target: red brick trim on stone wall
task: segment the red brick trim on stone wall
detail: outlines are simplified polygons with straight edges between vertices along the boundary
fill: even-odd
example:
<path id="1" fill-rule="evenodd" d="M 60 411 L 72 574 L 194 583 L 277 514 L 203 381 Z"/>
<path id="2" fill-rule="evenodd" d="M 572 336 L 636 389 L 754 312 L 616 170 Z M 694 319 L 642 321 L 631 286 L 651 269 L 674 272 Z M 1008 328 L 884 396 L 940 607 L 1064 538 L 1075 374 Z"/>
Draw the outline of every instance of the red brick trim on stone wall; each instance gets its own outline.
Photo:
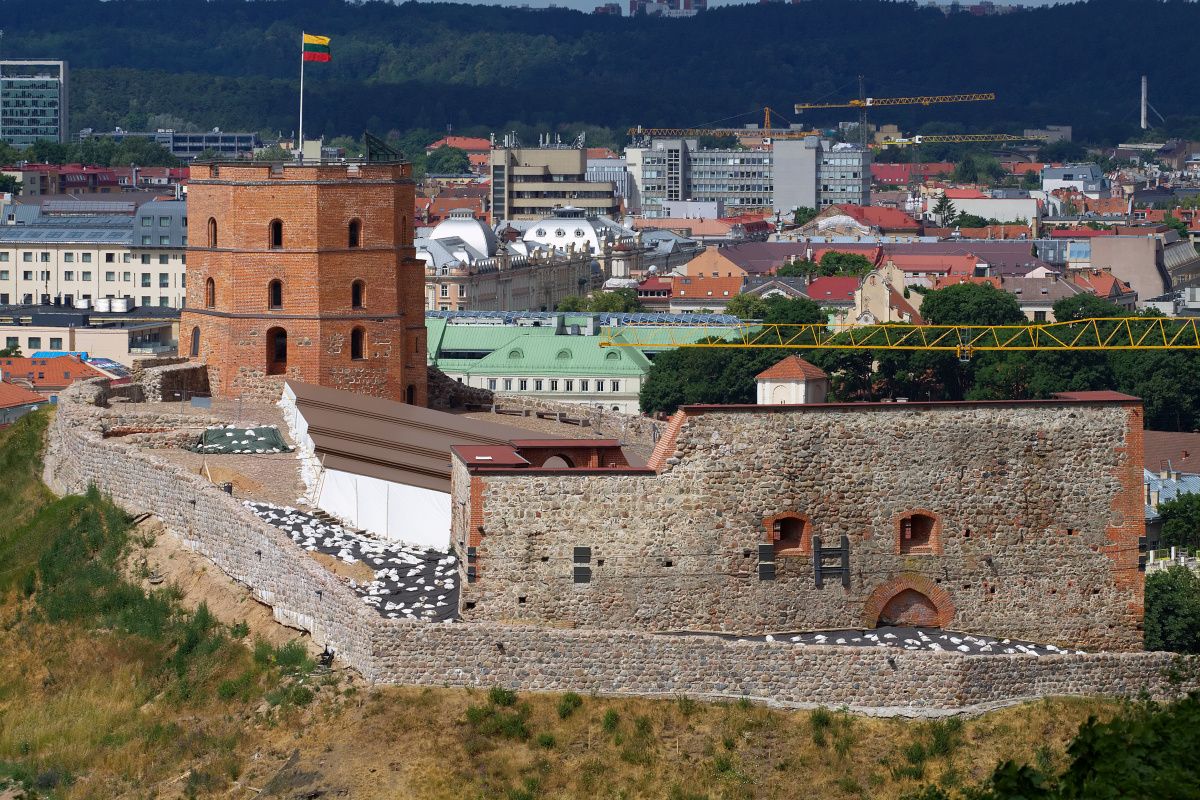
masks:
<path id="1" fill-rule="evenodd" d="M 765 529 L 765 541 L 774 544 L 774 523 L 786 518 L 798 519 L 804 522 L 804 531 L 801 537 L 801 543 L 799 548 L 781 549 L 776 548 L 775 555 L 786 557 L 811 555 L 812 539 L 814 532 L 812 522 L 810 518 L 802 514 L 794 512 L 784 512 L 774 516 L 764 518 L 762 523 Z"/>
<path id="2" fill-rule="evenodd" d="M 943 536 L 942 521 L 940 515 L 923 508 L 911 508 L 898 512 L 893 519 L 893 524 L 895 540 L 894 547 L 895 554 L 900 555 L 902 550 L 902 539 L 903 533 L 902 522 L 904 518 L 917 514 L 932 518 L 934 522 L 932 530 L 930 534 L 928 550 L 909 551 L 904 555 L 941 555 L 943 551 Z"/>
<path id="3" fill-rule="evenodd" d="M 647 464 L 649 468 L 661 473 L 665 468 L 667 459 L 673 456 L 676 442 L 682 427 L 688 415 L 683 409 L 678 409 L 671 418 L 666 429 L 658 441 Z"/>
<path id="4" fill-rule="evenodd" d="M 864 607 L 862 619 L 864 625 L 869 628 L 876 627 L 880 614 L 891 599 L 902 592 L 912 590 L 920 593 L 929 599 L 937 609 L 937 627 L 948 627 L 956 614 L 954 604 L 948 592 L 933 581 L 919 574 L 905 573 L 894 578 L 873 590 Z"/>
<path id="5" fill-rule="evenodd" d="M 1138 570 L 1138 538 L 1144 534 L 1144 496 L 1143 457 L 1144 445 L 1143 408 L 1140 402 L 1125 405 L 1127 428 L 1124 446 L 1115 448 L 1119 463 L 1111 471 L 1123 489 L 1111 504 L 1106 536 L 1110 543 L 1100 548 L 1111 561 L 1110 568 L 1114 584 L 1117 588 L 1126 592 L 1128 600 L 1125 611 L 1132 620 L 1139 623 L 1144 616 L 1144 574 Z"/>

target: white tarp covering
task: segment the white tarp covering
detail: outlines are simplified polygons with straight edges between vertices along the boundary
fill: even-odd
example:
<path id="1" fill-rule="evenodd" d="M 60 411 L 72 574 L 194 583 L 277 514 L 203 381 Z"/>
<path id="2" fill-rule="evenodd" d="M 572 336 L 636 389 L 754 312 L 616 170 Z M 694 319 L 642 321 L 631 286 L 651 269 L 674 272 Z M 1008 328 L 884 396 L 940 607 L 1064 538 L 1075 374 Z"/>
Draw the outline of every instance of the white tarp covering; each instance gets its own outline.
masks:
<path id="1" fill-rule="evenodd" d="M 448 549 L 450 543 L 451 501 L 448 493 L 400 484 L 332 469 L 324 469 L 316 506 L 347 522 L 350 526 L 368 531 L 383 539 L 442 550 Z"/>
<path id="2" fill-rule="evenodd" d="M 301 463 L 302 476 L 308 490 L 300 501 L 317 507 L 337 517 L 352 527 L 364 530 L 384 540 L 447 551 L 450 543 L 451 501 L 448 493 L 386 481 L 380 479 L 322 467 L 314 451 L 314 443 L 308 435 L 308 424 L 295 405 L 295 395 L 286 384 L 279 404 L 296 447 L 296 454 Z"/>

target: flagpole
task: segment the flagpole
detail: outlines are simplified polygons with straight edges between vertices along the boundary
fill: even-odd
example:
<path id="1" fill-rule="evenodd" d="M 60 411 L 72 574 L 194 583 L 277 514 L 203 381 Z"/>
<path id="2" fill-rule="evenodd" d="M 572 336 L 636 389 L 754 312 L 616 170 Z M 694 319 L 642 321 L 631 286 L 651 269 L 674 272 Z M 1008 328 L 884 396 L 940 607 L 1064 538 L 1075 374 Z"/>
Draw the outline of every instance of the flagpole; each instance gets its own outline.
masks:
<path id="1" fill-rule="evenodd" d="M 302 30 L 302 54 L 300 80 L 300 110 L 299 125 L 298 146 L 299 160 L 303 164 L 303 135 L 304 105 L 303 101 L 304 77 L 304 40 L 305 34 Z"/>

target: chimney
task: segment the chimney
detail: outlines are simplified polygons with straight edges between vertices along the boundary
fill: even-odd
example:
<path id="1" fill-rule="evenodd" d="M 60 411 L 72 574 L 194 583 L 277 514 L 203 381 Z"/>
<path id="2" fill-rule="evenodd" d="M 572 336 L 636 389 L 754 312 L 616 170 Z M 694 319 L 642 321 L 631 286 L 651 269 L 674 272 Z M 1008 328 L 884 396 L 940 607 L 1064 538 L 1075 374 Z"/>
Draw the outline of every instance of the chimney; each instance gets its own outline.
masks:
<path id="1" fill-rule="evenodd" d="M 1167 480 L 1170 472 L 1166 469 L 1161 469 L 1159 475 L 1160 480 Z"/>
<path id="2" fill-rule="evenodd" d="M 1155 509 L 1157 509 L 1159 504 L 1159 491 L 1153 489 L 1150 493 L 1150 499 L 1149 504 Z"/>

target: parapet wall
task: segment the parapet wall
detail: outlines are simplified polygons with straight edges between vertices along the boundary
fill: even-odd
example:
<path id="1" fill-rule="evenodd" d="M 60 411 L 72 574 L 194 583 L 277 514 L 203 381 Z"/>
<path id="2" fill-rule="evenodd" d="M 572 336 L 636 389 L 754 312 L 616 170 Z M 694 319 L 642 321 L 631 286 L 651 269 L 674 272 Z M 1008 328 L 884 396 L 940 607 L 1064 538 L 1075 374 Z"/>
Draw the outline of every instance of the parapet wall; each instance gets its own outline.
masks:
<path id="1" fill-rule="evenodd" d="M 669 636 L 617 630 L 560 630 L 542 626 L 489 623 L 417 623 L 381 618 L 287 537 L 210 483 L 117 438 L 103 439 L 102 424 L 115 421 L 116 412 L 103 408 L 106 382 L 92 381 L 63 392 L 48 438 L 46 469 L 70 491 L 83 491 L 90 482 L 125 506 L 145 509 L 159 516 L 167 528 L 273 607 L 277 620 L 309 630 L 318 644 L 328 644 L 371 682 L 423 685 L 482 686 L 502 684 L 513 688 L 668 696 L 684 693 L 706 696 L 744 696 L 782 704 L 823 704 L 884 711 L 962 709 L 982 703 L 1043 695 L 1126 695 L 1145 687 L 1156 697 L 1175 693 L 1161 674 L 1173 657 L 1165 653 L 1108 653 L 1046 656 L 1012 655 L 965 656 L 961 654 L 792 645 L 786 642 L 733 642 L 706 635 Z M 121 409 L 122 424 L 154 421 L 155 415 L 130 413 Z M 203 425 L 219 420 L 194 414 L 180 424 Z"/>
<path id="2" fill-rule="evenodd" d="M 135 366 L 131 380 L 133 384 L 141 388 L 141 399 L 147 402 L 160 402 L 164 400 L 189 399 L 194 396 L 207 396 L 210 391 L 207 369 L 203 365 L 191 363 L 185 359 L 179 360 L 171 359 L 162 364 Z"/>

